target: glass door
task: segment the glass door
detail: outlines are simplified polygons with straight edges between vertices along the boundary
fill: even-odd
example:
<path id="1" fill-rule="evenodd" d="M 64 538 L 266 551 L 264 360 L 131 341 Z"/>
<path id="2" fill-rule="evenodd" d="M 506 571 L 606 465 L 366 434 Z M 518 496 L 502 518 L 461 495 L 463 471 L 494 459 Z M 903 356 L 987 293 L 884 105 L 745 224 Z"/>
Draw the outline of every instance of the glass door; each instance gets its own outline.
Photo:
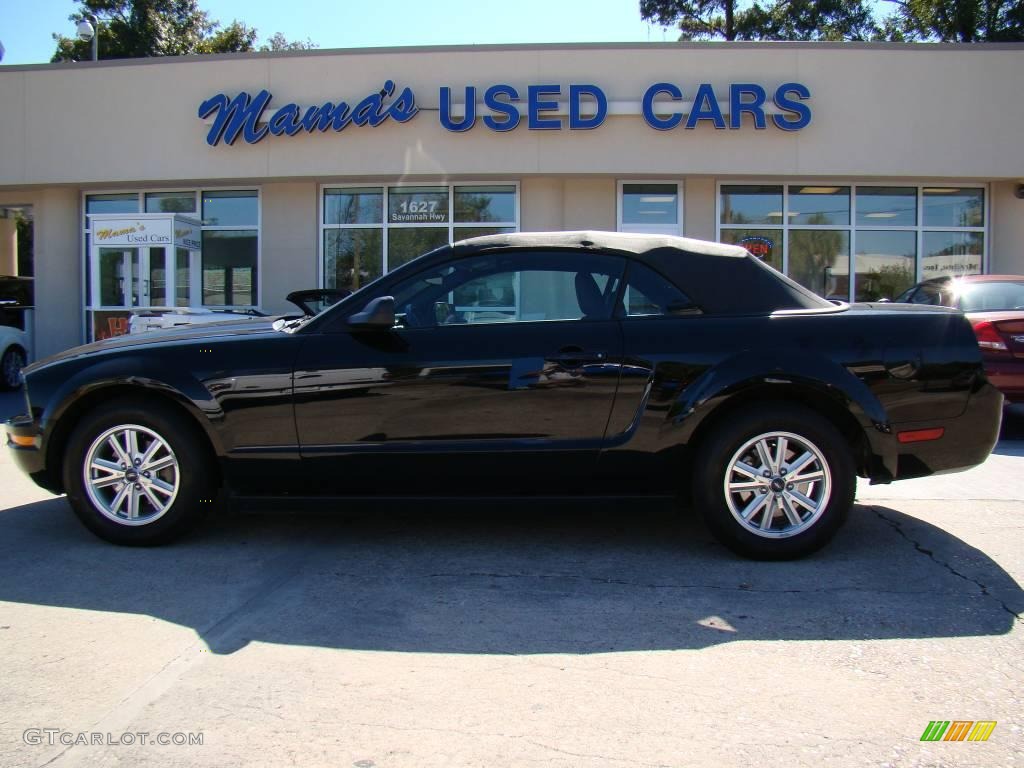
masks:
<path id="1" fill-rule="evenodd" d="M 141 279 L 143 256 L 138 248 L 123 248 L 101 247 L 99 251 L 97 288 L 98 296 L 94 296 L 94 307 L 126 307 L 143 306 L 147 298 L 145 292 L 150 281 Z"/>
<path id="2" fill-rule="evenodd" d="M 147 277 L 143 285 L 143 295 L 146 299 L 143 306 L 162 307 L 171 305 L 168 289 L 173 289 L 173 284 L 168 284 L 168 275 L 173 273 L 173 265 L 167 264 L 167 249 L 163 247 L 150 247 L 148 251 L 148 262 Z"/>

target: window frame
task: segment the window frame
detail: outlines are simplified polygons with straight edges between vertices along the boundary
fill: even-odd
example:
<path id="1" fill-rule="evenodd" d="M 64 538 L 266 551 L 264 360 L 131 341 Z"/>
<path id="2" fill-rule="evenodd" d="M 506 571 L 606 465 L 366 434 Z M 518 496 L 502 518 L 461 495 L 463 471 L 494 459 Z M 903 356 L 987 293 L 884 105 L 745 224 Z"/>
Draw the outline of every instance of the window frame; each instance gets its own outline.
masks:
<path id="1" fill-rule="evenodd" d="M 663 178 L 659 179 L 651 178 L 619 178 L 616 183 L 616 231 L 629 233 L 652 234 L 671 234 L 675 236 L 684 236 L 685 230 L 685 179 L 671 178 Z M 658 231 L 651 233 L 631 228 L 639 225 L 630 224 L 623 221 L 624 203 L 623 205 L 624 185 L 638 185 L 641 184 L 674 184 L 677 189 L 677 230 L 671 233 Z"/>
<path id="2" fill-rule="evenodd" d="M 317 283 L 319 288 L 326 288 L 325 249 L 325 233 L 329 230 L 359 229 L 381 231 L 382 241 L 382 276 L 390 273 L 388 262 L 389 229 L 410 229 L 425 228 L 448 229 L 448 245 L 454 242 L 454 230 L 468 228 L 492 229 L 497 227 L 513 229 L 516 233 L 521 229 L 521 186 L 519 180 L 422 180 L 399 182 L 354 181 L 350 179 L 334 183 L 326 182 L 318 185 L 317 227 L 318 235 Z M 458 222 L 454 221 L 455 197 L 455 188 L 474 186 L 514 186 L 514 222 Z M 388 221 L 390 190 L 410 187 L 445 187 L 448 191 L 448 220 L 444 223 L 414 222 L 392 223 Z M 329 224 L 325 222 L 326 194 L 327 189 L 361 189 L 376 188 L 381 190 L 381 222 L 372 224 Z"/>
<path id="3" fill-rule="evenodd" d="M 791 230 L 845 231 L 849 237 L 849 273 L 847 301 L 856 301 L 856 285 L 857 231 L 906 231 L 915 233 L 916 254 L 913 285 L 923 281 L 923 253 L 925 233 L 932 232 L 979 233 L 984 236 L 979 274 L 988 274 L 990 263 L 992 202 L 991 183 L 967 180 L 956 181 L 938 180 L 929 181 L 889 179 L 873 180 L 850 180 L 794 178 L 790 179 L 726 179 L 718 178 L 715 187 L 715 223 L 716 239 L 721 243 L 723 231 L 741 229 L 774 229 L 782 231 L 783 241 L 782 260 L 783 274 L 789 275 L 790 235 Z M 722 187 L 742 185 L 782 186 L 782 220 L 777 224 L 725 224 L 721 221 L 722 211 Z M 790 195 L 788 190 L 789 186 L 850 187 L 849 224 L 825 225 L 789 224 Z M 942 187 L 981 189 L 983 193 L 984 214 L 981 226 L 966 227 L 924 225 L 924 190 Z M 886 225 L 882 224 L 862 225 L 857 223 L 857 187 L 902 187 L 916 189 L 916 225 Z"/>

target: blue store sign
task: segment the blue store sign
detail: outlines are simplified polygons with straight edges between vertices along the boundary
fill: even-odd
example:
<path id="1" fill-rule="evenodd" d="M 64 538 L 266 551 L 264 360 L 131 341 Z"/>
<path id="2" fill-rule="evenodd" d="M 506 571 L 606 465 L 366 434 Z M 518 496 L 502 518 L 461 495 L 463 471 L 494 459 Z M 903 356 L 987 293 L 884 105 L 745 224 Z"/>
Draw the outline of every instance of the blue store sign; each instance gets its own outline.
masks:
<path id="1" fill-rule="evenodd" d="M 399 91 L 392 80 L 387 80 L 381 89 L 354 102 L 330 102 L 304 107 L 292 102 L 271 110 L 272 93 L 264 89 L 254 95 L 243 91 L 232 98 L 222 92 L 200 103 L 198 118 L 213 121 L 206 138 L 208 145 L 233 144 L 240 138 L 253 145 L 269 135 L 341 131 L 350 125 L 375 127 L 387 121 L 406 123 L 420 112 L 414 93 L 408 86 Z M 646 89 L 636 110 L 629 104 L 617 107 L 615 114 L 638 114 L 655 130 L 694 129 L 704 122 L 719 130 L 739 130 L 745 121 L 756 129 L 765 129 L 769 123 L 783 131 L 799 131 L 811 123 L 810 92 L 805 85 L 793 82 L 781 84 L 772 91 L 756 83 L 734 83 L 717 90 L 709 83 L 700 84 L 689 101 L 679 85 L 659 81 Z M 523 91 L 509 84 L 495 84 L 481 91 L 475 86 L 464 87 L 462 104 L 454 103 L 452 87 L 440 87 L 438 115 L 440 125 L 450 132 L 466 132 L 481 124 L 490 131 L 505 132 L 516 129 L 525 118 L 529 130 L 592 130 L 602 125 L 611 111 L 608 98 L 601 88 L 592 84 L 570 84 L 565 91 L 559 84 L 531 84 Z"/>

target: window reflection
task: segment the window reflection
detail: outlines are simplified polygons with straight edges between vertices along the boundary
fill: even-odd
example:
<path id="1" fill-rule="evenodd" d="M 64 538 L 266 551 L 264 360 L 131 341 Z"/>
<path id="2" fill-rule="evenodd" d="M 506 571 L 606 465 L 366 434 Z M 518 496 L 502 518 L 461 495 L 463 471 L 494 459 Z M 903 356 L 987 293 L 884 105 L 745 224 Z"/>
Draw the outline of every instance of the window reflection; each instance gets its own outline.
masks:
<path id="1" fill-rule="evenodd" d="M 783 214 L 783 187 L 779 185 L 723 185 L 721 189 L 721 224 L 778 224 L 782 222 Z"/>
<path id="2" fill-rule="evenodd" d="M 792 230 L 789 234 L 789 276 L 796 281 L 824 298 L 846 300 L 849 293 L 849 235 L 848 231 L 828 230 Z"/>
<path id="3" fill-rule="evenodd" d="M 454 214 L 456 222 L 512 222 L 516 221 L 515 210 L 515 187 L 511 185 L 499 185 L 495 186 L 471 186 L 465 187 L 455 186 L 454 191 Z"/>
<path id="4" fill-rule="evenodd" d="M 388 232 L 388 256 L 387 263 L 389 271 L 394 269 L 409 261 L 448 243 L 448 227 L 415 227 L 413 228 L 390 228 Z"/>
<path id="5" fill-rule="evenodd" d="M 255 190 L 206 191 L 202 193 L 202 217 L 204 226 L 255 226 L 258 222 L 258 196 Z"/>
<path id="6" fill-rule="evenodd" d="M 794 185 L 789 187 L 789 223 L 808 225 L 844 225 L 850 223 L 850 187 Z"/>
<path id="7" fill-rule="evenodd" d="M 383 274 L 382 229 L 331 229 L 324 232 L 324 259 L 325 285 L 329 288 L 341 288 L 354 291 Z"/>
<path id="8" fill-rule="evenodd" d="M 196 197 L 194 192 L 160 192 L 158 193 L 146 193 L 145 198 L 145 208 L 147 213 L 194 213 L 196 209 Z"/>
<path id="9" fill-rule="evenodd" d="M 922 268 L 922 278 L 927 279 L 947 275 L 957 276 L 967 274 L 977 274 L 981 272 L 983 248 L 983 234 L 978 232 L 938 232 L 924 232 Z"/>
<path id="10" fill-rule="evenodd" d="M 86 196 L 86 214 L 139 213 L 139 204 L 138 195 L 134 193 L 128 194 L 98 194 Z"/>
<path id="11" fill-rule="evenodd" d="M 873 301 L 883 298 L 894 299 L 915 283 L 916 243 L 916 233 L 912 231 L 857 230 L 855 301 Z"/>
<path id="12" fill-rule="evenodd" d="M 225 231 L 204 231 L 202 243 L 202 264 L 203 304 L 214 306 L 255 306 L 257 294 L 257 274 L 258 234 L 256 230 L 229 230 Z"/>
<path id="13" fill-rule="evenodd" d="M 983 189 L 943 187 L 925 187 L 923 191 L 923 217 L 925 226 L 958 227 L 983 227 L 984 217 Z"/>
<path id="14" fill-rule="evenodd" d="M 878 226 L 912 226 L 917 224 L 917 189 L 913 187 L 884 187 L 858 186 L 856 191 L 857 223 Z"/>
<path id="15" fill-rule="evenodd" d="M 678 223 L 678 188 L 676 184 L 622 184 L 622 224 L 665 225 Z"/>
<path id="16" fill-rule="evenodd" d="M 368 188 L 326 189 L 324 193 L 324 224 L 379 224 L 382 220 L 382 210 L 383 192 L 381 188 Z"/>

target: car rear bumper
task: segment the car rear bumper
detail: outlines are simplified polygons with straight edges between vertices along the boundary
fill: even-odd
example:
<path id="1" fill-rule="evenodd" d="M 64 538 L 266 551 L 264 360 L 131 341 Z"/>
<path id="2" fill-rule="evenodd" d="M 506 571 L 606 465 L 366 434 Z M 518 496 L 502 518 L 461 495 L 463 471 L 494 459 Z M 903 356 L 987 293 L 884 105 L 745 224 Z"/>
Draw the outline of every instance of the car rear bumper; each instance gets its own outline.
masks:
<path id="1" fill-rule="evenodd" d="M 905 422 L 892 425 L 891 446 L 894 450 L 887 465 L 895 465 L 892 479 L 898 480 L 965 470 L 981 464 L 987 459 L 998 440 L 1002 416 L 1003 396 L 996 387 L 986 383 L 969 396 L 966 411 L 959 417 L 918 422 Z M 917 442 L 900 443 L 899 434 L 942 428 L 942 436 L 937 439 Z"/>

